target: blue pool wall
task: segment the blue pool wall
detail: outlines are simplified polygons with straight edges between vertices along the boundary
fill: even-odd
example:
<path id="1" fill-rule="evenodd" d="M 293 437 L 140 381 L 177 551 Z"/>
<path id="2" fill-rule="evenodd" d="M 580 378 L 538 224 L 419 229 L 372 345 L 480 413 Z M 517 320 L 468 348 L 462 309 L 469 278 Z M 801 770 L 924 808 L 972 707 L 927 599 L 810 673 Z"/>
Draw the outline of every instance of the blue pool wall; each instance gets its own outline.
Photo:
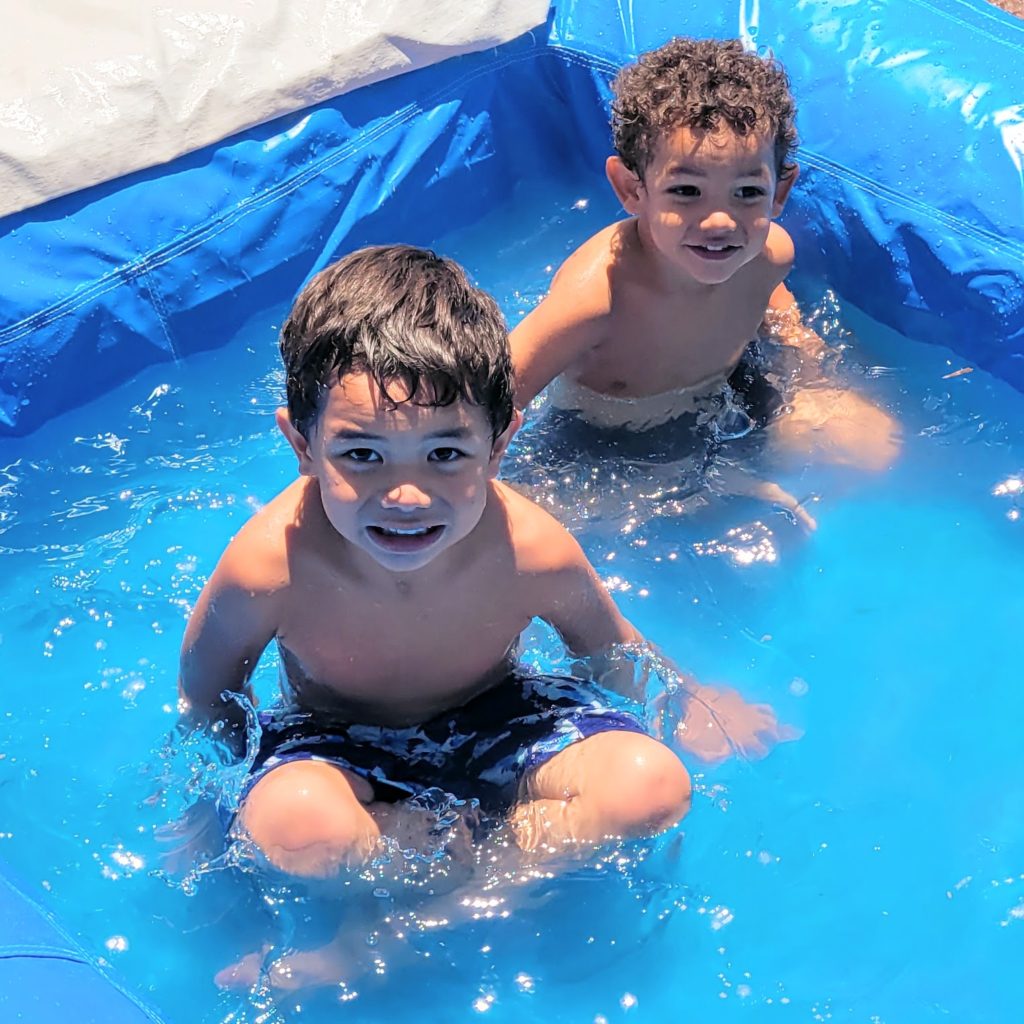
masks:
<path id="1" fill-rule="evenodd" d="M 161 1019 L 112 978 L 100 972 L 95 961 L 32 900 L 14 883 L 9 869 L 0 862 L 0 979 L 0 1021 L 10 1024 L 160 1024 Z"/>
<path id="2" fill-rule="evenodd" d="M 0 225 L 0 433 L 23 434 L 72 405 L 89 400 L 153 362 L 224 343 L 246 316 L 269 300 L 286 302 L 311 272 L 341 252 L 371 241 L 426 242 L 477 218 L 523 179 L 549 175 L 592 185 L 609 150 L 608 81 L 619 65 L 675 34 L 744 38 L 785 61 L 799 102 L 801 177 L 784 218 L 797 243 L 799 277 L 827 282 L 840 296 L 906 336 L 943 343 L 963 358 L 1024 389 L 1024 23 L 979 0 L 768 0 L 706 4 L 635 0 L 628 5 L 569 1 L 553 7 L 548 25 L 503 47 L 445 62 L 289 115 L 172 162 L 6 217 Z"/>

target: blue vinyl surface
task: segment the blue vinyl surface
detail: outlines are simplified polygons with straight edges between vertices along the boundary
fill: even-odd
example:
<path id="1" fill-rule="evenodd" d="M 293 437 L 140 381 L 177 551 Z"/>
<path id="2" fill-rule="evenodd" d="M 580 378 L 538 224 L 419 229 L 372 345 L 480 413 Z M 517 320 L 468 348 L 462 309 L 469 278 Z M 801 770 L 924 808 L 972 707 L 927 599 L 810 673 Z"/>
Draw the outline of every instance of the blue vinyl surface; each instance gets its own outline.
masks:
<path id="1" fill-rule="evenodd" d="M 6 877 L 7 869 L 0 865 L 0 921 L 4 922 L 0 936 L 0 1019 L 7 1024 L 46 1024 L 50 1021 L 86 1024 L 160 1024 L 160 1019 L 98 969 L 80 947 L 46 916 L 44 912 Z"/>
<path id="2" fill-rule="evenodd" d="M 1024 387 L 1024 40 L 1024 25 L 981 0 L 768 0 L 710 5 L 637 0 L 629 5 L 567 2 L 556 7 L 548 28 L 491 51 L 449 61 L 296 113 L 170 163 L 7 217 L 0 226 L 0 431 L 22 434 L 63 409 L 96 396 L 145 365 L 220 344 L 255 301 L 293 292 L 309 274 L 339 252 L 373 240 L 423 241 L 475 219 L 524 175 L 592 171 L 608 152 L 607 83 L 617 66 L 674 34 L 745 36 L 785 61 L 799 101 L 803 173 L 785 219 L 801 257 L 797 272 L 828 280 L 841 296 L 907 336 L 940 342 L 1019 387 Z"/>

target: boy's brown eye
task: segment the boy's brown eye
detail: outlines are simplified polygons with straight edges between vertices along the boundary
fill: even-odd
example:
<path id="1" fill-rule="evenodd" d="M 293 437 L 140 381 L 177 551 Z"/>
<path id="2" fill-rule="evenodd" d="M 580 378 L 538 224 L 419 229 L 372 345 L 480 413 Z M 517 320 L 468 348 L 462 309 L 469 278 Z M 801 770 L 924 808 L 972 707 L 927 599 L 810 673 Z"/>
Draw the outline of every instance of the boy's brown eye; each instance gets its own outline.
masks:
<path id="1" fill-rule="evenodd" d="M 340 453 L 342 458 L 351 461 L 362 463 L 367 463 L 381 461 L 378 453 L 372 449 L 366 448 L 354 448 Z"/>
<path id="2" fill-rule="evenodd" d="M 465 453 L 453 447 L 444 447 L 435 449 L 431 452 L 429 457 L 432 461 L 443 462 L 453 462 L 463 457 Z"/>

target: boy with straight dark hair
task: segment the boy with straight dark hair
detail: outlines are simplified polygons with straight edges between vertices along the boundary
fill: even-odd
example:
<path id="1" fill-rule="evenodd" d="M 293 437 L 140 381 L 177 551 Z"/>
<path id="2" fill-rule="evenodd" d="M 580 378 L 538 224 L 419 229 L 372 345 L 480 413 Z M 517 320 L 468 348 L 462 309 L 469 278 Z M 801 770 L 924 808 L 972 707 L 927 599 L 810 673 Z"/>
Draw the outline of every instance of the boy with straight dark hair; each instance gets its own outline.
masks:
<path id="1" fill-rule="evenodd" d="M 208 720 L 239 718 L 238 707 L 224 692 L 247 692 L 249 678 L 265 646 L 277 640 L 288 706 L 261 715 L 262 741 L 238 821 L 272 866 L 300 877 L 326 877 L 367 857 L 379 836 L 376 810 L 435 785 L 480 800 L 485 809 L 508 815 L 523 848 L 650 834 L 678 822 L 689 806 L 689 779 L 677 756 L 647 733 L 636 717 L 581 679 L 529 675 L 514 663 L 518 636 L 535 616 L 554 626 L 572 653 L 586 659 L 643 639 L 621 614 L 573 538 L 545 511 L 495 480 L 499 462 L 516 425 L 506 330 L 495 301 L 469 283 L 460 267 L 425 250 L 393 245 L 357 251 L 315 277 L 299 297 L 281 333 L 289 406 L 277 412 L 278 425 L 298 457 L 300 477 L 253 517 L 232 540 L 197 602 L 183 641 L 180 694 L 194 716 Z M 708 757 L 724 756 L 731 748 L 718 723 L 732 727 L 732 743 L 758 754 L 776 726 L 768 708 L 749 709 L 730 692 L 695 686 L 680 719 L 679 739 Z"/>
<path id="2" fill-rule="evenodd" d="M 570 843 L 652 835 L 677 823 L 690 807 L 690 778 L 676 754 L 649 734 L 627 706 L 585 679 L 532 675 L 515 663 L 518 636 L 536 616 L 554 627 L 574 655 L 590 659 L 643 639 L 618 610 L 577 543 L 550 515 L 494 478 L 516 424 L 506 327 L 494 300 L 471 285 L 459 266 L 430 252 L 400 245 L 358 250 L 315 277 L 300 295 L 281 333 L 289 402 L 276 421 L 298 458 L 300 477 L 249 520 L 229 544 L 197 602 L 184 637 L 180 670 L 180 698 L 194 719 L 239 727 L 244 717 L 232 694 L 248 693 L 250 676 L 268 643 L 278 642 L 286 703 L 259 715 L 263 735 L 233 828 L 253 843 L 264 863 L 298 879 L 330 879 L 370 858 L 407 799 L 434 787 L 478 802 L 487 814 L 506 819 L 520 848 L 542 855 Z M 736 693 L 693 684 L 664 698 L 678 705 L 676 741 L 711 760 L 735 749 L 758 756 L 779 734 L 770 708 L 746 706 Z M 251 958 L 221 977 L 226 985 L 245 982 Z M 636 693 L 611 670 L 600 681 Z"/>

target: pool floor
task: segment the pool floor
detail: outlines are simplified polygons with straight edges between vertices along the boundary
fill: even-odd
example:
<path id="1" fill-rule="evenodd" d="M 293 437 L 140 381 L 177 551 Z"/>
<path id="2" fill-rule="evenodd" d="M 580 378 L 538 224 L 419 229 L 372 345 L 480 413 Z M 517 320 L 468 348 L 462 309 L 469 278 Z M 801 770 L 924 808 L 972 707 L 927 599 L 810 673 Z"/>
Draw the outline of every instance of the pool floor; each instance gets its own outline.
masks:
<path id="1" fill-rule="evenodd" d="M 176 364 L 150 368 L 117 390 L 51 422 L 27 439 L 0 442 L 0 647 L 8 671 L 0 757 L 0 852 L 95 954 L 102 956 L 169 1020 L 194 1023 L 403 1019 L 562 1022 L 788 1020 L 1007 1022 L 1020 1016 L 1016 972 L 1024 956 L 1024 797 L 1019 754 L 1024 702 L 1019 673 L 1024 566 L 1024 396 L 979 371 L 949 377 L 964 366 L 951 352 L 893 336 L 814 282 L 797 282 L 804 308 L 831 344 L 844 347 L 837 372 L 901 420 L 905 451 L 892 472 L 875 477 L 805 465 L 790 472 L 785 486 L 812 502 L 819 529 L 809 534 L 783 511 L 748 498 L 711 497 L 682 510 L 597 484 L 602 502 L 576 506 L 583 477 L 550 492 L 631 620 L 695 675 L 770 704 L 803 734 L 759 762 L 688 763 L 698 789 L 682 829 L 533 888 L 509 917 L 419 936 L 412 961 L 343 991 L 219 993 L 212 974 L 270 934 L 286 950 L 305 909 L 224 870 L 209 872 L 187 891 L 161 875 L 156 830 L 216 776 L 188 778 L 196 762 L 166 742 L 173 723 L 178 643 L 190 608 L 230 535 L 294 476 L 294 464 L 271 419 L 284 390 L 275 337 L 289 297 L 254 315 L 225 347 Z M 525 191 L 479 226 L 436 243 L 496 294 L 513 324 L 543 293 L 552 271 L 572 248 L 616 214 L 598 182 L 572 190 L 555 183 Z M 275 665 L 265 658 L 258 689 L 272 700 Z M 548 657 L 546 637 L 537 631 L 529 656 Z"/>

